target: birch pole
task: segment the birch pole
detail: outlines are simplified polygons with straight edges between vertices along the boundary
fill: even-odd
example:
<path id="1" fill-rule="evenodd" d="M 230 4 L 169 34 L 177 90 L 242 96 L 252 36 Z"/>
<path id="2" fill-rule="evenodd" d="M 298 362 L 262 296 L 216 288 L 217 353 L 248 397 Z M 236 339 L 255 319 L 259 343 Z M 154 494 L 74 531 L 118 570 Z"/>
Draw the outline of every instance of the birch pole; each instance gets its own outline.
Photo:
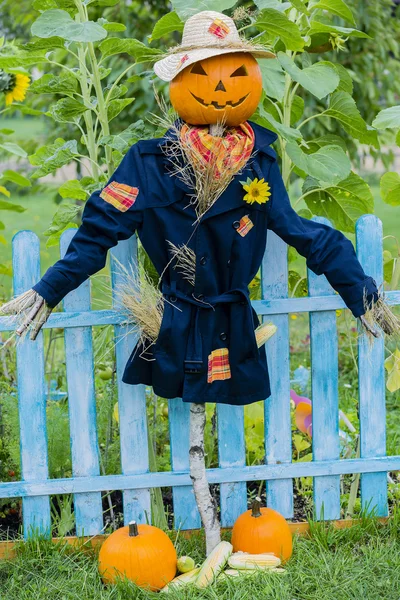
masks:
<path id="1" fill-rule="evenodd" d="M 194 492 L 196 501 L 204 528 L 206 540 L 206 554 L 209 555 L 212 551 L 221 541 L 220 532 L 220 525 L 218 517 L 216 504 L 211 494 L 206 474 L 204 447 L 204 434 L 206 419 L 205 404 L 195 403 L 190 404 L 190 440 L 189 457 L 190 477 L 193 483 Z"/>

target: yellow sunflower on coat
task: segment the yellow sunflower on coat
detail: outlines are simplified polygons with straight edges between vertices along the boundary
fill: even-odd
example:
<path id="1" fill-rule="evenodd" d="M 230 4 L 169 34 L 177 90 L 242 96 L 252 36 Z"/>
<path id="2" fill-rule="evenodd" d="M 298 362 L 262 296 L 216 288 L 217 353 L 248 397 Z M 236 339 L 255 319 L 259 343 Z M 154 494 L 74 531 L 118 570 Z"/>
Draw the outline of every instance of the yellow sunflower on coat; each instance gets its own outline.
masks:
<path id="1" fill-rule="evenodd" d="M 11 105 L 13 101 L 17 101 L 21 102 L 25 99 L 26 93 L 30 83 L 30 78 L 26 75 L 22 73 L 8 73 L 0 69 L 0 92 L 4 93 L 6 106 Z"/>
<path id="2" fill-rule="evenodd" d="M 264 178 L 260 179 L 256 178 L 252 180 L 248 179 L 244 184 L 242 181 L 243 189 L 247 192 L 243 198 L 248 204 L 252 204 L 256 203 L 261 204 L 266 203 L 269 199 L 271 195 L 271 189 L 269 183 L 264 180 Z"/>

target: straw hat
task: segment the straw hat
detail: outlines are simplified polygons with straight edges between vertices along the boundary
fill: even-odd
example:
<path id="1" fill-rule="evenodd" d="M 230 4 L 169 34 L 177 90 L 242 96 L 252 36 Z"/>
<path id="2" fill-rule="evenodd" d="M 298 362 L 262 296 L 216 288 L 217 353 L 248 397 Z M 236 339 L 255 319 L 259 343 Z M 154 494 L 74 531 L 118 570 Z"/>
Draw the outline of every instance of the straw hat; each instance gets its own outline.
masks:
<path id="1" fill-rule="evenodd" d="M 241 38 L 233 20 L 224 14 L 212 11 L 202 11 L 189 18 L 184 27 L 181 45 L 172 48 L 165 57 L 154 64 L 154 71 L 159 78 L 169 82 L 181 71 L 192 63 L 214 56 L 236 52 L 247 52 L 258 58 L 275 58 L 274 54 L 263 47 Z"/>

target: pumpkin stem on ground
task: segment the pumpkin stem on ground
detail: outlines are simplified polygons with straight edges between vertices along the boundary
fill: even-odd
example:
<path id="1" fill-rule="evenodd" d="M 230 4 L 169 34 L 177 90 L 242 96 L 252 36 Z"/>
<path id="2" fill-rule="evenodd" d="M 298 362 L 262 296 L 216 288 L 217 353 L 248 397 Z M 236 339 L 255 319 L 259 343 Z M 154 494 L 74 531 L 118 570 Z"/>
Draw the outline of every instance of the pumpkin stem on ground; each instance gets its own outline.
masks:
<path id="1" fill-rule="evenodd" d="M 204 452 L 204 432 L 206 421 L 205 405 L 200 403 L 192 403 L 190 407 L 190 444 L 189 455 L 190 477 L 193 483 L 194 492 L 197 505 L 202 521 L 204 527 L 206 539 L 206 554 L 209 555 L 212 551 L 221 541 L 220 534 L 220 525 L 217 511 L 217 507 L 211 494 L 207 479 Z"/>
<path id="2" fill-rule="evenodd" d="M 129 537 L 135 537 L 139 535 L 138 527 L 136 522 L 135 521 L 131 521 L 129 524 Z"/>
<path id="3" fill-rule="evenodd" d="M 256 497 L 252 504 L 252 512 L 251 516 L 256 518 L 262 516 L 262 514 L 260 510 L 261 504 L 261 499 L 260 497 Z"/>

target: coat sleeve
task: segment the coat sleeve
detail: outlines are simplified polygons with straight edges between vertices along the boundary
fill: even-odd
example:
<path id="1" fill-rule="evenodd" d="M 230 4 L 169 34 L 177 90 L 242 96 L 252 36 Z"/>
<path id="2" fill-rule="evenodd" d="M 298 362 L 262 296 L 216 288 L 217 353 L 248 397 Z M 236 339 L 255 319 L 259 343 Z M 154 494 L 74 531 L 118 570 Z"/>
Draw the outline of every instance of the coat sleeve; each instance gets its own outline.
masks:
<path id="1" fill-rule="evenodd" d="M 50 307 L 54 307 L 70 292 L 78 287 L 90 276 L 102 269 L 106 265 L 107 252 L 121 240 L 128 239 L 141 225 L 143 217 L 143 209 L 146 191 L 143 171 L 140 166 L 140 154 L 136 144 L 130 149 L 104 188 L 93 193 L 87 201 L 82 216 L 82 222 L 70 244 L 64 257 L 47 270 L 43 278 L 32 288 L 46 300 Z"/>
<path id="2" fill-rule="evenodd" d="M 365 301 L 369 305 L 378 298 L 378 291 L 376 283 L 372 278 L 366 275 L 356 256 L 353 244 L 339 231 L 329 226 L 300 217 L 291 206 L 277 162 L 273 161 L 268 178 L 271 189 L 271 193 L 268 228 L 272 230 L 288 244 L 294 247 L 302 256 L 306 257 L 308 268 L 318 275 L 324 274 L 334 290 L 338 292 L 355 317 L 359 317 L 366 312 Z"/>

